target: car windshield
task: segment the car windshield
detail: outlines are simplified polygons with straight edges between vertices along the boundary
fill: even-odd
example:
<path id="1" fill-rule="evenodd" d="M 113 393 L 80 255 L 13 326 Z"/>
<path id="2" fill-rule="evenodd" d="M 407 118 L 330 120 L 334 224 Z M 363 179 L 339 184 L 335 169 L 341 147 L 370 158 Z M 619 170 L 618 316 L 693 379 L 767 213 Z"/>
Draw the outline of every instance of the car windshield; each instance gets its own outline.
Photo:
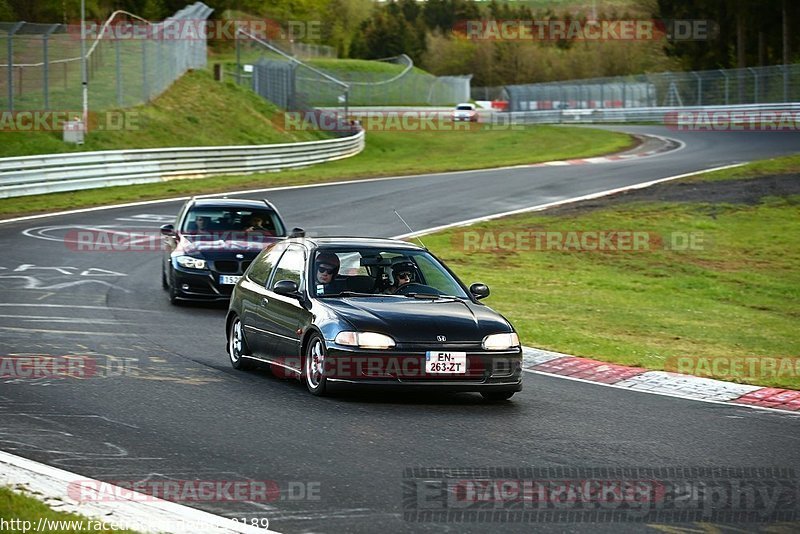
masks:
<path id="1" fill-rule="evenodd" d="M 459 104 L 456 109 L 459 110 L 471 110 L 473 109 L 472 105 L 468 104 Z"/>
<path id="2" fill-rule="evenodd" d="M 310 263 L 309 277 L 313 295 L 321 297 L 344 296 L 378 296 L 395 295 L 399 297 L 428 298 L 443 297 L 469 298 L 462 286 L 439 261 L 428 252 L 420 250 L 403 250 L 375 248 L 353 248 L 349 249 L 338 247 L 329 249 L 318 249 L 315 254 L 315 260 Z"/>
<path id="3" fill-rule="evenodd" d="M 267 209 L 239 208 L 235 207 L 195 207 L 189 211 L 184 219 L 182 230 L 184 233 L 201 235 L 206 234 L 216 234 L 226 232 L 252 232 L 270 236 L 285 236 L 285 230 L 280 220 L 274 211 Z"/>

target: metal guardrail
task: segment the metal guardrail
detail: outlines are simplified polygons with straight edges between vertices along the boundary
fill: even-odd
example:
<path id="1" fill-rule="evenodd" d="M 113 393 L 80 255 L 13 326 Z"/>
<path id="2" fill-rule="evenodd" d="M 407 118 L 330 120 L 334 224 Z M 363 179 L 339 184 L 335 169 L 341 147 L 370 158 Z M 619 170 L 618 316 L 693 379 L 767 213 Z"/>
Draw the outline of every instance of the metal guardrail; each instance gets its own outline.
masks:
<path id="1" fill-rule="evenodd" d="M 774 104 L 760 104 L 725 106 L 665 107 L 570 109 L 497 113 L 509 117 L 513 123 L 532 124 L 545 124 L 549 123 L 570 124 L 643 122 L 654 122 L 667 125 L 675 125 L 679 113 L 762 113 L 782 111 L 795 112 L 800 112 L 800 103 L 778 103 Z"/>
<path id="2" fill-rule="evenodd" d="M 104 151 L 5 158 L 0 159 L 0 198 L 124 185 L 150 183 L 178 179 L 222 175 L 246 174 L 302 167 L 352 156 L 362 151 L 365 144 L 365 134 L 363 130 L 351 136 L 309 142 L 248 146 L 199 147 Z"/>

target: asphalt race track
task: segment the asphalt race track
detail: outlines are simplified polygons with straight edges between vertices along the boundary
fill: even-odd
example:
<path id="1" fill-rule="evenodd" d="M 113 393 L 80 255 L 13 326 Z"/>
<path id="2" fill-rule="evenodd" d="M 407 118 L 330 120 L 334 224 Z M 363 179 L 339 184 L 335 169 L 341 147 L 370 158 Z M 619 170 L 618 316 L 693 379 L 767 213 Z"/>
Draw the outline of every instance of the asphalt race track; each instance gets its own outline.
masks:
<path id="1" fill-rule="evenodd" d="M 299 382 L 275 379 L 265 372 L 237 372 L 229 366 L 224 347 L 223 306 L 171 306 L 160 286 L 159 252 L 79 252 L 65 242 L 76 227 L 116 228 L 121 231 L 153 231 L 176 215 L 181 200 L 0 224 L 0 342 L 3 355 L 87 355 L 108 363 L 92 379 L 0 379 L 0 446 L 2 450 L 102 480 L 236 480 L 275 481 L 281 498 L 261 503 L 203 500 L 186 504 L 232 518 L 270 518 L 271 528 L 283 532 L 394 532 L 595 531 L 599 526 L 571 522 L 410 522 L 402 514 L 415 506 L 404 494 L 404 469 L 416 467 L 468 468 L 743 467 L 800 468 L 800 417 L 632 392 L 526 373 L 524 390 L 507 403 L 484 404 L 478 395 L 429 396 L 377 393 L 351 393 L 332 398 L 313 398 Z M 713 167 L 800 151 L 799 133 L 685 133 L 654 127 L 619 128 L 668 136 L 687 143 L 681 150 L 648 158 L 596 165 L 524 168 L 430 175 L 343 185 L 281 190 L 268 193 L 290 226 L 299 225 L 313 233 L 394 236 L 408 231 L 391 211 L 396 208 L 416 230 L 583 195 Z M 605 523 L 599 527 L 609 531 L 640 531 L 642 523 Z"/>

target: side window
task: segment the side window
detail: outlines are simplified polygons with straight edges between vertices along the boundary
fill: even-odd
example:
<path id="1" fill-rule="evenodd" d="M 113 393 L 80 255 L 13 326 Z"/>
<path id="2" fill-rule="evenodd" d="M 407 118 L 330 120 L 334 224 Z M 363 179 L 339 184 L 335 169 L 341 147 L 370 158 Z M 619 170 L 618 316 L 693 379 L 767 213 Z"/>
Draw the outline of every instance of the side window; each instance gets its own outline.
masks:
<path id="1" fill-rule="evenodd" d="M 290 247 L 283 255 L 278 263 L 270 285 L 270 290 L 278 281 L 285 280 L 290 280 L 296 282 L 300 288 L 304 287 L 302 282 L 304 266 L 304 254 L 302 249 L 297 247 Z"/>
<path id="2" fill-rule="evenodd" d="M 285 249 L 286 246 L 276 245 L 260 256 L 253 264 L 248 273 L 249 278 L 258 285 L 265 286 L 274 266 L 278 259 Z"/>

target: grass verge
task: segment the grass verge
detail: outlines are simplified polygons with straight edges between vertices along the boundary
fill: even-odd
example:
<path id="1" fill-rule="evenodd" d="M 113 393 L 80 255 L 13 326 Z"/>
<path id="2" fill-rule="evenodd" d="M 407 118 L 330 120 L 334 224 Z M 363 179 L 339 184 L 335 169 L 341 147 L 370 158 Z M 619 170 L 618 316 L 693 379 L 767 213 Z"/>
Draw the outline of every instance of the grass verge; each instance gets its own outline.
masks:
<path id="1" fill-rule="evenodd" d="M 113 529 L 111 520 L 105 522 L 74 514 L 55 511 L 37 499 L 21 493 L 15 492 L 7 487 L 0 487 L 0 516 L 10 527 L 9 532 L 32 532 L 42 526 L 41 532 L 68 534 L 86 532 L 109 532 L 135 534 L 135 531 Z"/>
<path id="2" fill-rule="evenodd" d="M 800 389 L 800 335 L 796 326 L 800 312 L 800 242 L 800 195 L 761 196 L 756 203 L 708 203 L 701 197 L 678 202 L 597 200 L 568 209 L 516 216 L 424 237 L 425 244 L 454 267 L 466 282 L 483 281 L 493 289 L 488 304 L 501 311 L 515 324 L 525 344 L 605 361 L 657 370 L 678 370 L 678 358 L 702 358 L 704 363 L 717 363 L 717 369 L 707 369 L 703 362 L 684 368 L 706 377 L 768 386 Z M 650 246 L 637 251 L 567 251 L 546 243 L 547 236 L 554 234 L 565 247 L 570 232 L 621 231 L 648 232 Z M 771 175 L 774 169 L 797 169 L 797 155 L 689 179 L 693 180 L 716 180 L 733 177 Z M 537 251 L 535 237 L 518 245 L 513 241 L 492 243 L 505 231 L 523 235 L 533 230 L 546 232 Z M 769 369 L 772 358 L 795 358 L 793 367 Z M 689 235 L 700 237 L 695 247 L 666 247 L 667 242 L 685 246 Z M 732 359 L 744 362 L 742 369 L 727 368 Z M 760 358 L 753 368 L 747 358 Z M 753 187 L 752 180 L 741 187 Z"/>
<path id="3" fill-rule="evenodd" d="M 135 148 L 148 148 L 180 146 L 252 145 L 312 140 L 327 137 L 313 131 L 285 131 L 276 127 L 276 121 L 283 125 L 279 109 L 253 92 L 230 83 L 215 82 L 208 71 L 195 71 L 186 74 L 173 84 L 170 89 L 148 105 L 110 112 L 108 116 L 114 118 L 113 123 L 107 123 L 104 114 L 98 114 L 98 129 L 89 132 L 84 146 L 63 143 L 61 132 L 43 131 L 1 132 L 0 157 L 10 157 L 40 154 Z"/>
<path id="4" fill-rule="evenodd" d="M 362 153 L 354 157 L 299 170 L 241 176 L 229 176 L 87 190 L 12 198 L 0 200 L 0 215 L 5 217 L 149 199 L 257 188 L 314 183 L 372 177 L 464 170 L 600 155 L 622 150 L 633 145 L 629 135 L 599 130 L 546 126 L 537 126 L 518 130 L 409 131 L 373 131 L 367 133 L 367 147 Z"/>

